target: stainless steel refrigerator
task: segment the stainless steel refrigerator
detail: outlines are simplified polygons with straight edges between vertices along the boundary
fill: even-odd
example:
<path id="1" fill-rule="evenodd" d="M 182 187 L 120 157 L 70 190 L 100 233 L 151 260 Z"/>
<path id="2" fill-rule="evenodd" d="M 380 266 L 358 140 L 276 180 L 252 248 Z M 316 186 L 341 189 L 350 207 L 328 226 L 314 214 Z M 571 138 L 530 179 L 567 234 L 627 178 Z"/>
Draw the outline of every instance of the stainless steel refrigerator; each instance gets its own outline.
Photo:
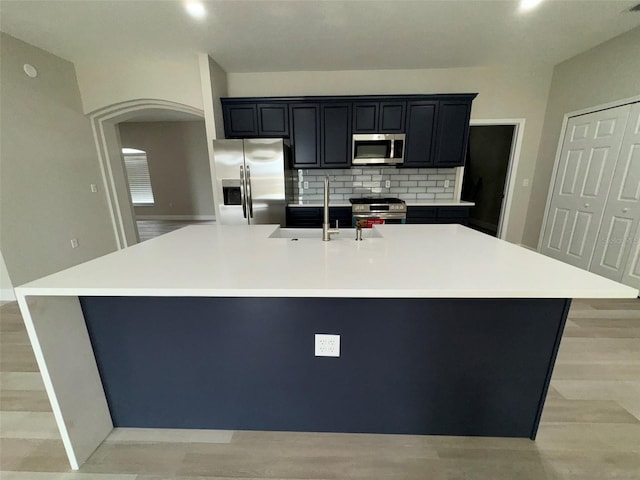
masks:
<path id="1" fill-rule="evenodd" d="M 245 139 L 243 140 L 217 140 L 213 141 L 217 196 L 219 200 L 219 216 L 218 223 L 227 225 L 254 224 L 285 224 L 285 165 L 287 145 L 283 139 Z"/>

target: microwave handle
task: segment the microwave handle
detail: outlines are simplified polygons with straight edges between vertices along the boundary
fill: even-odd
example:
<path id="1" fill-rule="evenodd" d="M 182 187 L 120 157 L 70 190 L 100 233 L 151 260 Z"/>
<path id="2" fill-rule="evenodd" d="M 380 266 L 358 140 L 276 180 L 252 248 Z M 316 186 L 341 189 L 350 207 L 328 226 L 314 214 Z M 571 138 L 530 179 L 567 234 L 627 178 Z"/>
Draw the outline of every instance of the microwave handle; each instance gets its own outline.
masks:
<path id="1" fill-rule="evenodd" d="M 392 159 L 395 158 L 394 153 L 395 141 L 397 140 L 393 139 L 390 143 L 390 157 L 388 157 Z"/>

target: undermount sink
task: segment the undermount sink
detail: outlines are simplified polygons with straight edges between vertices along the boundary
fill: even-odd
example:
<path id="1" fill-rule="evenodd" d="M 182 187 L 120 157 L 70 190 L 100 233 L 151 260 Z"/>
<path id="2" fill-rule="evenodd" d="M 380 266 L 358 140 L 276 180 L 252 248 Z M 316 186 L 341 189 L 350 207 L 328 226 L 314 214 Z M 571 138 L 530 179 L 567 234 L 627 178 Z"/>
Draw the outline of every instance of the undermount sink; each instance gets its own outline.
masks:
<path id="1" fill-rule="evenodd" d="M 294 241 L 301 240 L 313 240 L 322 241 L 322 229 L 310 228 L 278 228 L 267 238 L 289 239 Z M 331 241 L 339 241 L 350 240 L 355 241 L 356 230 L 352 228 L 350 229 L 341 229 L 338 235 L 332 236 Z M 382 235 L 376 230 L 372 228 L 370 229 L 362 229 L 362 235 L 363 239 L 372 238 L 382 238 Z"/>

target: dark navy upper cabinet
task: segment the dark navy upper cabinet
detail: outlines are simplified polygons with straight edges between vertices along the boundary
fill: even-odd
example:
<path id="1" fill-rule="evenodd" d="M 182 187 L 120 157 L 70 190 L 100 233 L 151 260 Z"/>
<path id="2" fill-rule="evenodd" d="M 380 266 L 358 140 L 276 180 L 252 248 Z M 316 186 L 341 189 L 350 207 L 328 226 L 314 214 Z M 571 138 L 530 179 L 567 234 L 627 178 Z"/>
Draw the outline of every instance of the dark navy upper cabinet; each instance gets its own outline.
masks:
<path id="1" fill-rule="evenodd" d="M 288 108 L 287 103 L 233 103 L 223 102 L 223 113 L 226 138 L 278 137 L 287 137 L 289 133 Z"/>
<path id="2" fill-rule="evenodd" d="M 433 162 L 433 166 L 438 167 L 445 167 L 462 166 L 465 162 L 466 152 L 469 130 L 469 123 L 471 107 L 471 101 L 450 101 L 446 100 L 440 102 L 439 106 L 437 131 L 436 135 L 437 139 Z"/>
<path id="3" fill-rule="evenodd" d="M 406 145 L 404 167 L 452 167 L 464 165 L 468 138 L 471 103 L 475 95 L 451 95 L 431 101 L 409 101 L 407 105 Z"/>
<path id="4" fill-rule="evenodd" d="M 225 131 L 225 136 L 228 138 L 254 137 L 258 135 L 258 131 L 257 108 L 256 104 L 223 105 L 223 112 Z"/>
<path id="5" fill-rule="evenodd" d="M 259 136 L 288 137 L 289 133 L 288 110 L 288 105 L 285 103 L 262 103 L 257 105 Z"/>
<path id="6" fill-rule="evenodd" d="M 321 128 L 320 139 L 321 167 L 330 168 L 348 168 L 351 164 L 351 103 L 328 103 L 321 105 Z"/>
<path id="7" fill-rule="evenodd" d="M 316 103 L 312 104 L 291 104 L 289 109 L 291 137 L 291 141 L 293 152 L 293 168 L 316 168 L 320 166 L 320 105 Z"/>
<path id="8" fill-rule="evenodd" d="M 406 102 L 380 102 L 380 110 L 379 131 L 382 133 L 405 133 L 405 114 Z"/>
<path id="9" fill-rule="evenodd" d="M 362 103 L 358 102 L 353 104 L 353 114 L 354 118 L 353 133 L 378 133 L 378 102 L 370 103 Z"/>
<path id="10" fill-rule="evenodd" d="M 354 118 L 353 133 L 403 133 L 405 124 L 405 102 L 354 102 L 353 106 Z"/>
<path id="11" fill-rule="evenodd" d="M 438 101 L 413 101 L 407 104 L 407 113 L 406 140 L 404 167 L 428 167 L 433 166 L 433 160 L 432 156 L 434 139 L 436 132 L 436 122 L 438 110 Z"/>
<path id="12" fill-rule="evenodd" d="M 344 96 L 282 97 L 221 98 L 226 138 L 277 137 L 290 137 L 293 150 L 293 168 L 348 168 L 351 163 L 352 133 L 406 133 L 404 167 L 424 167 L 429 168 L 463 166 L 465 160 L 469 128 L 471 104 L 477 94 L 436 94 L 432 95 L 384 95 Z"/>

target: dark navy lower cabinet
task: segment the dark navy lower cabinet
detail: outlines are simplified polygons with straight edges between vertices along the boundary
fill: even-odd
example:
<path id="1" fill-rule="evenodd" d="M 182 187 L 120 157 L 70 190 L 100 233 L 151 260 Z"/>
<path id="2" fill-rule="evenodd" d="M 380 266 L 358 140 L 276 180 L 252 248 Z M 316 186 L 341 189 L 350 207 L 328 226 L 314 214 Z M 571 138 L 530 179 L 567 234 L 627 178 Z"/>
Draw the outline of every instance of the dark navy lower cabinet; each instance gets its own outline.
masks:
<path id="1" fill-rule="evenodd" d="M 452 223 L 464 225 L 468 225 L 470 208 L 465 206 L 434 207 L 420 206 L 407 206 L 407 214 L 406 223 L 411 224 L 443 224 Z"/>
<path id="2" fill-rule="evenodd" d="M 409 224 L 433 224 L 437 223 L 437 207 L 407 206 L 406 223 Z"/>
<path id="3" fill-rule="evenodd" d="M 327 168 L 349 168 L 351 165 L 351 150 L 352 146 L 351 127 L 351 103 L 329 103 L 327 104 L 321 104 L 321 127 L 320 131 L 321 145 L 320 153 L 321 157 L 320 166 Z"/>
<path id="4" fill-rule="evenodd" d="M 287 207 L 286 212 L 286 226 L 290 228 L 322 228 L 323 218 L 324 213 L 322 207 L 306 206 L 297 206 L 293 207 Z M 351 207 L 346 206 L 344 207 L 330 207 L 330 223 L 333 227 L 338 220 L 339 228 L 348 228 L 352 227 L 352 220 Z"/>
<path id="5" fill-rule="evenodd" d="M 452 223 L 464 225 L 468 225 L 469 221 L 470 207 L 439 207 L 437 210 L 437 223 L 444 224 L 448 223 Z"/>

